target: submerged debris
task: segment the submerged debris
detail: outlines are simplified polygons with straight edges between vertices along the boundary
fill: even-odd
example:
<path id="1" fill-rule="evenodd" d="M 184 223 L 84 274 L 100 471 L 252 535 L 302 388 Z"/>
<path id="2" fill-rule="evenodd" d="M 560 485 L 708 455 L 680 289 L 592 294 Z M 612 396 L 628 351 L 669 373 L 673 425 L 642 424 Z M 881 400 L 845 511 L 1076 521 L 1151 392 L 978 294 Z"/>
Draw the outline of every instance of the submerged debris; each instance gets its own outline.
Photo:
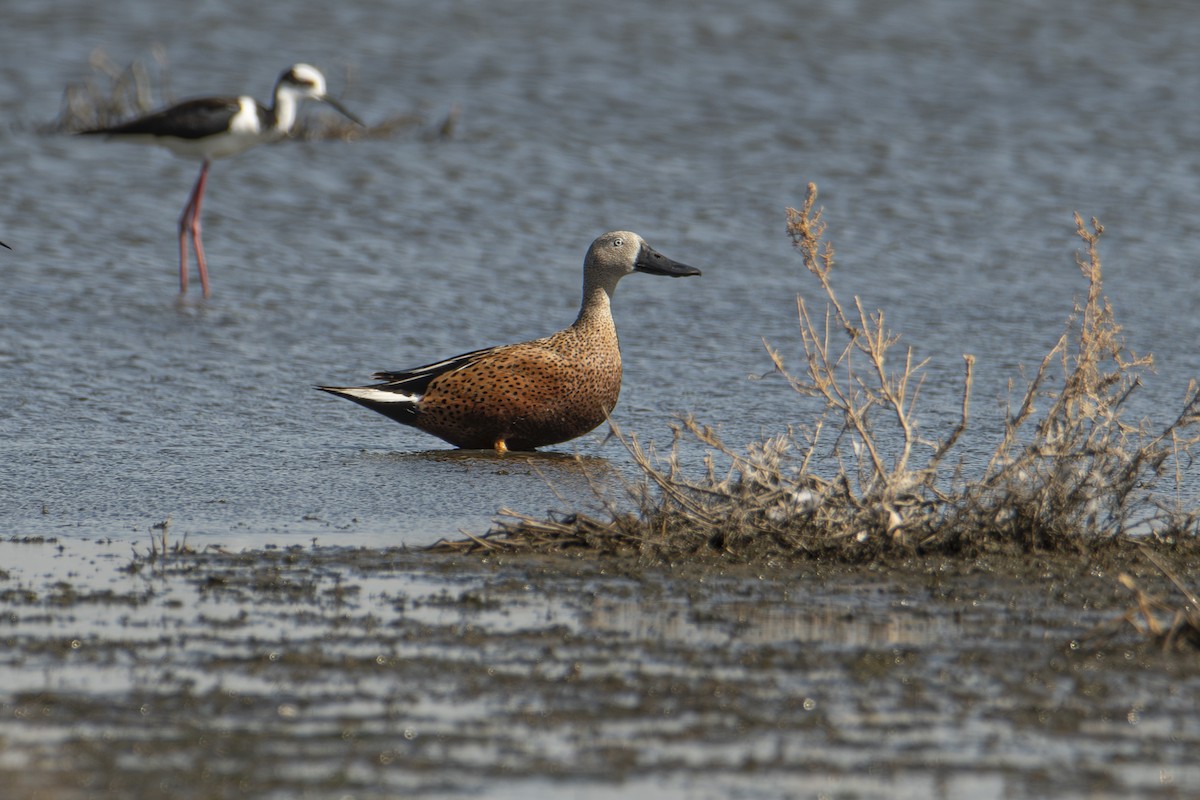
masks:
<path id="1" fill-rule="evenodd" d="M 1200 650 L 1200 598 L 1145 545 L 1141 545 L 1141 552 L 1171 584 L 1178 591 L 1174 599 L 1167 599 L 1143 590 L 1135 578 L 1124 571 L 1118 577 L 1119 584 L 1135 594 L 1135 603 L 1120 616 L 1095 628 L 1087 638 L 1091 640 L 1105 640 L 1113 638 L 1125 631 L 1132 630 L 1138 637 L 1160 645 L 1164 652 Z"/>

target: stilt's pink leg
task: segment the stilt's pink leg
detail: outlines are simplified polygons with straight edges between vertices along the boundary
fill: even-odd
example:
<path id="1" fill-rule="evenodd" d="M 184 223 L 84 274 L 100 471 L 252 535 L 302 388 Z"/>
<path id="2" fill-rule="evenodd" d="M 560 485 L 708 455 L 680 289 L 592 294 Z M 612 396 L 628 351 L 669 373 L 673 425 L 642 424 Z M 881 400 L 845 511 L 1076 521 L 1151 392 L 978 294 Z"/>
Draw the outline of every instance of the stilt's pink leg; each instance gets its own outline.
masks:
<path id="1" fill-rule="evenodd" d="M 205 258 L 200 240 L 200 213 L 210 161 L 206 159 L 203 163 L 200 173 L 179 221 L 180 275 L 181 293 L 186 293 L 188 284 L 187 255 L 187 238 L 190 234 L 196 254 L 204 298 L 210 295 Z"/>
<path id="2" fill-rule="evenodd" d="M 207 174 L 211 162 L 205 159 L 198 182 L 198 189 L 195 200 L 192 224 L 192 238 L 197 260 L 199 277 L 201 282 L 203 295 L 206 299 L 210 296 L 210 292 L 205 255 L 202 244 L 201 229 L 201 208 L 207 181 Z"/>
<path id="3" fill-rule="evenodd" d="M 187 233 L 194 200 L 195 189 L 193 189 L 183 210 L 178 224 L 179 244 L 180 282 L 180 288 L 181 294 L 186 294 L 188 286 L 187 247 Z"/>

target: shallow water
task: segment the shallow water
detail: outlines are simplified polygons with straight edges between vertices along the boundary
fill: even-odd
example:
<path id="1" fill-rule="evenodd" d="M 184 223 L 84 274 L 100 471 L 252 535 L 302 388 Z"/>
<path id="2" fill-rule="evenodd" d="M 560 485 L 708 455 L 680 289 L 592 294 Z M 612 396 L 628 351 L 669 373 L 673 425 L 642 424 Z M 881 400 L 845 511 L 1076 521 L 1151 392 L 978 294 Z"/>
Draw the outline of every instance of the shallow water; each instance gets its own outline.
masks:
<path id="1" fill-rule="evenodd" d="M 0 252 L 0 423 L 8 454 L 0 518 L 12 532 L 65 535 L 141 530 L 166 517 L 191 536 L 254 542 L 275 531 L 420 543 L 486 522 L 500 504 L 535 513 L 562 504 L 533 472 L 418 455 L 445 444 L 309 388 L 316 383 L 361 383 L 373 369 L 406 367 L 485 345 L 542 335 L 570 322 L 577 308 L 582 252 L 599 231 L 631 227 L 668 255 L 703 268 L 702 279 L 671 282 L 639 274 L 622 283 L 615 302 L 627 373 L 616 421 L 644 439 L 667 442 L 672 415 L 692 411 L 737 445 L 807 417 L 779 380 L 746 381 L 770 370 L 762 336 L 796 356 L 794 295 L 818 299 L 783 234 L 783 213 L 816 180 L 845 273 L 841 291 L 887 310 L 892 324 L 932 364 L 924 395 L 926 430 L 944 433 L 955 417 L 961 352 L 977 354 L 976 433 L 987 441 L 1006 382 L 1042 357 L 1081 292 L 1070 213 L 1075 209 L 1104 221 L 1108 287 L 1135 350 L 1156 352 L 1160 369 L 1144 391 L 1146 413 L 1168 417 L 1200 362 L 1187 309 L 1196 305 L 1200 61 L 1190 37 L 1199 25 L 1185 7 L 1020 3 L 830 3 L 812 9 L 776 2 L 631 5 L 454 3 L 444 7 L 346 2 L 300 14 L 209 5 L 186 14 L 132 0 L 104 7 L 10 2 L 0 40 L 7 68 L 0 90 L 0 175 L 6 200 L 0 235 L 16 252 Z M 63 86 L 86 77 L 89 52 L 102 47 L 118 64 L 149 56 L 156 43 L 166 48 L 172 97 L 236 90 L 263 96 L 285 64 L 303 59 L 325 68 L 334 93 L 368 122 L 420 111 L 429 124 L 390 140 L 269 146 L 213 166 L 204 218 L 215 297 L 176 302 L 175 221 L 197 167 L 155 149 L 37 134 L 56 115 Z M 627 469 L 627 454 L 600 432 L 561 447 Z M 449 142 L 424 135 L 455 106 L 461 123 Z M 567 495 L 587 482 L 564 477 Z"/>
<path id="2" fill-rule="evenodd" d="M 4 599 L 0 776 L 17 797 L 397 797 L 603 797 L 1092 798 L 1193 796 L 1200 782 L 1195 704 L 1200 678 L 1193 658 L 1169 656 L 1124 637 L 1099 647 L 1079 634 L 1118 616 L 1121 602 L 1098 566 L 1082 571 L 1070 560 L 1005 564 L 1012 577 L 933 563 L 884 573 L 801 571 L 662 572 L 588 560 L 427 557 L 395 550 L 298 547 L 245 553 L 136 558 L 120 543 L 72 541 L 62 548 L 48 542 L 0 542 L 0 556 L 26 565 L 9 574 Z"/>
<path id="3" fill-rule="evenodd" d="M 704 277 L 677 282 L 636 275 L 623 282 L 614 303 L 625 361 L 625 386 L 614 417 L 624 430 L 665 445 L 674 414 L 693 412 L 737 446 L 809 418 L 779 379 L 747 380 L 770 371 L 763 336 L 797 359 L 795 294 L 819 300 L 784 235 L 784 206 L 801 204 L 808 181 L 818 182 L 841 269 L 840 293 L 881 309 L 929 366 L 921 423 L 933 437 L 957 421 L 961 352 L 977 355 L 974 425 L 962 451 L 969 469 L 986 450 L 1007 384 L 1052 345 L 1083 286 L 1074 262 L 1073 210 L 1103 221 L 1106 287 L 1134 350 L 1157 355 L 1137 410 L 1160 422 L 1172 417 L 1200 362 L 1194 335 L 1200 253 L 1200 20 L 1186 4 L 842 0 L 813 5 L 782 2 L 455 3 L 200 4 L 185 10 L 143 0 L 102 3 L 12 1 L 0 30 L 0 236 L 14 251 L 0 250 L 0 535 L 53 536 L 70 552 L 110 539 L 115 553 L 146 547 L 154 525 L 168 519 L 172 541 L 231 547 L 423 545 L 465 529 L 481 531 L 501 506 L 533 514 L 592 501 L 592 485 L 632 474 L 628 454 L 602 430 L 557 449 L 567 457 L 502 458 L 449 452 L 440 441 L 310 389 L 313 384 L 363 382 L 372 370 L 409 367 L 477 347 L 543 335 L 572 321 L 577 309 L 582 253 L 599 232 L 629 227 L 667 255 L 703 269 Z M 344 103 L 370 123 L 417 111 L 427 122 L 392 139 L 347 143 L 284 142 L 213 166 L 203 222 L 215 296 L 178 301 L 174 224 L 198 167 L 156 150 L 40 134 L 58 112 L 63 87 L 86 77 L 93 48 L 124 65 L 159 46 L 167 52 L 172 98 L 237 90 L 264 97 L 277 73 L 296 60 L 319 65 Z M 885 785 L 855 751 L 872 744 L 852 737 L 822 764 L 838 764 L 845 795 L 929 796 L 933 759 L 895 767 Z M 1038 779 L 1111 738 L 1109 728 L 1082 723 L 1025 765 L 1014 756 L 1002 769 L 1033 777 L 984 785 L 977 796 L 1040 795 Z M 758 780 L 740 751 L 722 754 L 723 793 L 750 797 L 807 794 Z M 630 788 L 686 795 L 698 785 L 677 766 L 706 756 L 690 742 L 669 769 L 630 772 Z M 56 581 L 75 560 L 41 560 L 45 549 L 5 548 L 4 571 Z M 562 793 L 531 759 L 524 779 L 495 788 L 514 796 Z M 159 668 L 195 675 L 204 662 L 177 645 L 163 646 Z M 968 764 L 984 757 L 951 727 L 937 758 Z M 649 632 L 665 624 L 640 600 L 607 612 Z M 1128 762 L 1118 784 L 1144 788 L 1154 781 Z M 460 122 L 449 141 L 429 134 L 456 107 Z M 859 607 L 861 594 L 814 600 L 817 607 Z M 569 783 L 580 797 L 604 794 L 604 781 Z M 478 575 L 449 571 L 430 580 L 478 585 Z M 69 622 L 54 616 L 48 635 L 70 643 Z M 118 559 L 98 559 L 101 584 L 118 575 Z M 932 717 L 971 721 L 969 712 L 936 705 Z M 40 680 L 11 654 L 3 673 Z M 784 635 L 803 641 L 790 607 Z M 649 725 L 644 742 L 668 741 L 665 730 Z M 1003 740 L 1022 731 L 1003 727 L 982 734 Z M 979 789 L 952 781 L 943 797 Z M 471 762 L 505 763 L 490 749 Z M 236 631 L 219 647 L 247 647 Z M 904 753 L 902 736 L 879 759 Z M 1052 625 L 1055 643 L 1075 624 Z M 868 638 L 861 652 L 889 652 Z"/>

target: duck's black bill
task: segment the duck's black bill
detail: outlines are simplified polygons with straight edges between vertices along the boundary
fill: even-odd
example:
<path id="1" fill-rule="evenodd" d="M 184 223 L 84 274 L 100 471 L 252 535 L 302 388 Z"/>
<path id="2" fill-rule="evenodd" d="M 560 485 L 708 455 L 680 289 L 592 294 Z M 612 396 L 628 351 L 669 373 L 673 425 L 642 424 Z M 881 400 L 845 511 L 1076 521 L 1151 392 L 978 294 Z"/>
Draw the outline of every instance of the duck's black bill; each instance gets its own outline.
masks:
<path id="1" fill-rule="evenodd" d="M 650 274 L 677 277 L 701 275 L 701 270 L 668 258 L 647 245 L 643 245 L 640 249 L 635 265 L 635 270 Z"/>

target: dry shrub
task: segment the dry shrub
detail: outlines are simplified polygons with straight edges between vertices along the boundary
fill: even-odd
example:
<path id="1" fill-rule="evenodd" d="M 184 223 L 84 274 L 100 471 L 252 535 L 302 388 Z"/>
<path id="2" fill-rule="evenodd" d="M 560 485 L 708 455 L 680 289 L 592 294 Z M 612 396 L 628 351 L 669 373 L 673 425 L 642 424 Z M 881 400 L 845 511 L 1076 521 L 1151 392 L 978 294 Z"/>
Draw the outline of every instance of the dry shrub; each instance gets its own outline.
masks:
<path id="1" fill-rule="evenodd" d="M 726 446 L 715 431 L 688 417 L 676 425 L 674 445 L 663 458 L 617 431 L 645 478 L 626 488 L 636 511 L 607 497 L 598 516 L 575 514 L 540 520 L 507 512 L 497 528 L 458 546 L 549 549 L 583 546 L 605 552 L 628 552 L 667 561 L 701 555 L 748 560 L 833 553 L 842 558 L 867 559 L 895 552 L 970 552 L 997 544 L 1030 550 L 1078 548 L 1133 532 L 1165 536 L 1195 533 L 1197 514 L 1159 491 L 1161 481 L 1181 478 L 1173 469 L 1196 445 L 1200 390 L 1193 382 L 1178 417 L 1156 433 L 1145 421 L 1127 422 L 1126 409 L 1151 359 L 1129 355 L 1103 290 L 1098 244 L 1103 228 L 1076 215 L 1076 232 L 1085 245 L 1076 260 L 1089 288 L 1085 300 L 1074 309 L 1065 330 L 1003 419 L 1003 437 L 981 476 L 964 476 L 960 464 L 943 476 L 943 467 L 968 428 L 974 359 L 965 354 L 958 423 L 935 441 L 919 434 L 915 414 L 926 366 L 907 349 L 894 359 L 900 338 L 888 330 L 883 311 L 868 312 L 858 298 L 844 305 L 833 286 L 835 260 L 816 201 L 816 186 L 810 184 L 804 207 L 787 210 L 787 230 L 805 266 L 825 293 L 824 313 L 812 311 L 802 297 L 797 300 L 802 356 L 799 370 L 791 369 L 777 348 L 766 345 L 771 360 L 799 396 L 815 399 L 821 410 L 810 423 L 739 450 Z M 703 476 L 681 468 L 679 440 L 686 435 L 708 451 Z"/>
<path id="2" fill-rule="evenodd" d="M 1102 294 L 1102 275 L 1098 244 L 1104 228 L 1093 218 L 1088 226 L 1075 214 L 1076 232 L 1085 245 L 1076 260 L 1089 289 L 1083 306 L 1077 305 L 1064 333 L 1043 360 L 1017 406 L 1006 411 L 1003 440 L 994 453 L 982 481 L 964 486 L 956 500 L 953 518 L 942 534 L 948 541 L 965 535 L 1012 540 L 1028 547 L 1054 547 L 1141 532 L 1169 536 L 1195 532 L 1198 510 L 1185 508 L 1178 500 L 1181 457 L 1190 455 L 1199 439 L 1195 426 L 1200 416 L 1200 390 L 1194 380 L 1189 384 L 1182 409 L 1173 421 L 1155 432 L 1146 420 L 1127 421 L 1126 408 L 1140 384 L 1138 370 L 1152 367 L 1152 357 L 1131 355 L 1126 349 L 1110 304 Z M 1034 410 L 1039 401 L 1048 408 L 1044 415 L 1035 419 Z M 1159 490 L 1165 479 L 1170 492 Z"/>

